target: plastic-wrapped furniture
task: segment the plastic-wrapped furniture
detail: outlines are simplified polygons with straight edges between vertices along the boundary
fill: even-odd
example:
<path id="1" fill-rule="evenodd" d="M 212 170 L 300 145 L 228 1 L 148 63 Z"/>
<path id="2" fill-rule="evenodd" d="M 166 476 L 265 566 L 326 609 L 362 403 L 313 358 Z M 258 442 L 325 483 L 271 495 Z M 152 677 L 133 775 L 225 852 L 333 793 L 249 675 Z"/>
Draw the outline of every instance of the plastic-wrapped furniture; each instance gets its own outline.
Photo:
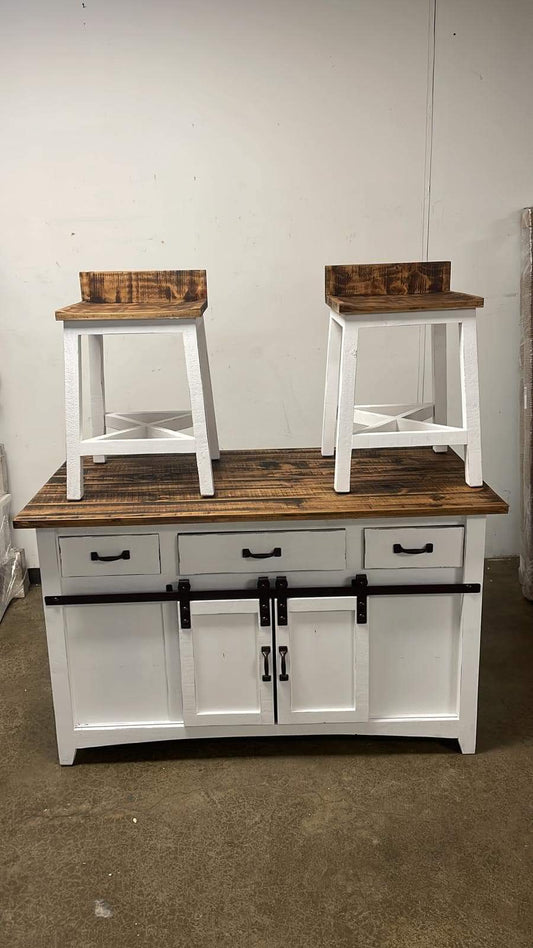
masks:
<path id="1" fill-rule="evenodd" d="M 207 283 L 205 270 L 182 271 L 110 272 L 84 272 L 80 274 L 82 302 L 57 310 L 55 318 L 63 322 L 64 332 L 67 478 L 67 498 L 72 501 L 83 497 L 83 456 L 93 456 L 94 460 L 102 462 L 111 455 L 196 453 L 201 495 L 214 495 L 212 459 L 220 458 L 203 316 L 207 306 Z M 165 411 L 106 412 L 105 398 L 103 340 L 106 334 L 182 333 L 192 411 L 169 410 Z M 91 437 L 82 437 L 81 336 L 88 336 Z"/>
<path id="2" fill-rule="evenodd" d="M 465 478 L 468 485 L 473 487 L 482 485 L 476 316 L 476 309 L 485 304 L 481 297 L 450 291 L 451 264 L 447 262 L 415 262 L 408 263 L 326 266 L 325 271 L 326 302 L 330 311 L 328 351 L 323 416 L 322 451 L 323 456 L 336 454 L 334 487 L 337 492 L 350 492 L 351 451 L 358 448 L 392 448 L 430 445 L 437 451 L 446 451 L 448 445 L 465 445 Z M 355 393 L 358 331 L 362 328 L 382 326 L 393 328 L 406 325 L 429 325 L 432 332 L 433 399 L 431 403 L 402 405 L 354 405 Z M 460 366 L 462 393 L 462 423 L 460 428 L 447 425 L 446 328 L 448 324 L 458 325 L 460 335 Z"/>
<path id="3" fill-rule="evenodd" d="M 533 208 L 524 208 L 522 215 L 522 259 L 521 282 L 521 330 L 520 359 L 522 388 L 521 409 L 521 468 L 522 490 L 522 529 L 520 563 L 520 580 L 524 597 L 533 600 L 533 411 L 532 403 L 533 399 Z"/>

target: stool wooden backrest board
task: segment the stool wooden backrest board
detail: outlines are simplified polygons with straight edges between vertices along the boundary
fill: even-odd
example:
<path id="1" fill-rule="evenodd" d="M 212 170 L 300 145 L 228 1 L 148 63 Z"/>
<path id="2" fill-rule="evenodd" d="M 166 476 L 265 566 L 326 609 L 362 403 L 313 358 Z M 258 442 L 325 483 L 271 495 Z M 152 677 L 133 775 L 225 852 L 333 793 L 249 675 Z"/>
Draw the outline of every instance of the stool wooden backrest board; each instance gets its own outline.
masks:
<path id="1" fill-rule="evenodd" d="M 451 266 L 450 261 L 438 262 L 421 262 L 381 264 L 362 264 L 325 266 L 326 296 L 349 296 L 362 295 L 368 296 L 391 295 L 404 295 L 448 292 L 450 288 Z"/>
<path id="2" fill-rule="evenodd" d="M 102 303 L 189 302 L 207 300 L 207 279 L 205 270 L 172 270 L 170 271 L 92 271 L 80 273 L 80 282 L 83 302 Z"/>

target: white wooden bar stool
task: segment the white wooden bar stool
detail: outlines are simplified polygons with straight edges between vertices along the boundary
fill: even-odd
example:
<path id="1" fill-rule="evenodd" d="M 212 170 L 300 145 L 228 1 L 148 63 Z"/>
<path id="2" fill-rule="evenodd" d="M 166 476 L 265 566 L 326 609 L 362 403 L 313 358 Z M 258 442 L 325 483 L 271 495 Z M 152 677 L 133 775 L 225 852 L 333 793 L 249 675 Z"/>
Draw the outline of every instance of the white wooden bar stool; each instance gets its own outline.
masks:
<path id="1" fill-rule="evenodd" d="M 63 321 L 64 332 L 67 484 L 67 500 L 80 500 L 83 495 L 83 456 L 92 455 L 95 462 L 104 462 L 110 455 L 196 453 L 201 496 L 214 495 L 212 460 L 220 458 L 203 316 L 207 306 L 207 283 L 205 270 L 184 271 L 106 272 L 85 272 L 80 274 L 82 302 L 57 310 L 55 319 Z M 192 411 L 171 410 L 158 412 L 107 412 L 105 402 L 103 339 L 106 334 L 127 334 L 132 333 L 182 333 Z M 88 335 L 91 436 L 82 437 L 81 335 Z"/>
<path id="2" fill-rule="evenodd" d="M 359 448 L 390 448 L 429 445 L 436 451 L 446 451 L 449 445 L 465 444 L 465 480 L 470 487 L 482 486 L 482 476 L 477 349 L 476 308 L 483 306 L 484 300 L 480 297 L 450 291 L 451 265 L 448 261 L 388 264 L 327 266 L 325 270 L 326 302 L 330 309 L 330 318 L 322 435 L 322 454 L 327 457 L 336 453 L 334 487 L 337 492 L 350 492 L 351 450 Z M 430 325 L 432 330 L 433 397 L 431 403 L 402 405 L 354 405 L 358 338 L 358 329 L 378 326 L 395 327 L 407 325 Z M 462 396 L 462 427 L 447 426 L 446 324 L 458 324 L 460 336 L 460 365 Z"/>

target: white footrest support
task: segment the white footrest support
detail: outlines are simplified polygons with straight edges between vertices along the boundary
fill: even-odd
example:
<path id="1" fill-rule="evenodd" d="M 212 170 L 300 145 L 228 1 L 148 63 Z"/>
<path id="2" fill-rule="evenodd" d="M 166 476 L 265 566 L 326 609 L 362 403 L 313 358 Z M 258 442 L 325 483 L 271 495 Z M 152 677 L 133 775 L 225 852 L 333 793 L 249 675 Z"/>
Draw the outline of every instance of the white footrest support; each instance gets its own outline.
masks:
<path id="1" fill-rule="evenodd" d="M 458 444 L 467 444 L 469 434 L 465 428 L 436 424 L 434 420 L 435 409 L 432 403 L 423 404 L 371 405 L 354 406 L 354 422 L 352 448 L 430 446 Z"/>
<path id="2" fill-rule="evenodd" d="M 139 411 L 123 413 L 105 413 L 105 434 L 80 440 L 80 455 L 87 456 L 98 454 L 111 456 L 112 455 L 172 453 L 196 453 L 196 440 L 192 431 L 193 424 L 191 411 Z M 191 429 L 191 433 L 187 433 L 187 429 Z"/>

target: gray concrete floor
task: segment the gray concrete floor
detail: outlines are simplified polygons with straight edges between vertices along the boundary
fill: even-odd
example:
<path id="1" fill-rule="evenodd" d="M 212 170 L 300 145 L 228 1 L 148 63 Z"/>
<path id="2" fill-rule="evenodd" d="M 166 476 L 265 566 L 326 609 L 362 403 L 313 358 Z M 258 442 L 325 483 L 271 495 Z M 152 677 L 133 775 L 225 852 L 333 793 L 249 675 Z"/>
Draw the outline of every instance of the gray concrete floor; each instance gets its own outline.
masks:
<path id="1" fill-rule="evenodd" d="M 71 769 L 57 765 L 40 593 L 35 587 L 27 599 L 13 603 L 0 627 L 0 945 L 14 948 L 96 948 L 100 946 L 194 948 L 338 948 L 533 948 L 533 929 L 531 868 L 533 605 L 522 599 L 516 577 L 516 560 L 489 563 L 484 611 L 478 755 L 462 757 L 453 741 L 417 739 L 267 739 L 153 744 L 81 752 Z"/>

